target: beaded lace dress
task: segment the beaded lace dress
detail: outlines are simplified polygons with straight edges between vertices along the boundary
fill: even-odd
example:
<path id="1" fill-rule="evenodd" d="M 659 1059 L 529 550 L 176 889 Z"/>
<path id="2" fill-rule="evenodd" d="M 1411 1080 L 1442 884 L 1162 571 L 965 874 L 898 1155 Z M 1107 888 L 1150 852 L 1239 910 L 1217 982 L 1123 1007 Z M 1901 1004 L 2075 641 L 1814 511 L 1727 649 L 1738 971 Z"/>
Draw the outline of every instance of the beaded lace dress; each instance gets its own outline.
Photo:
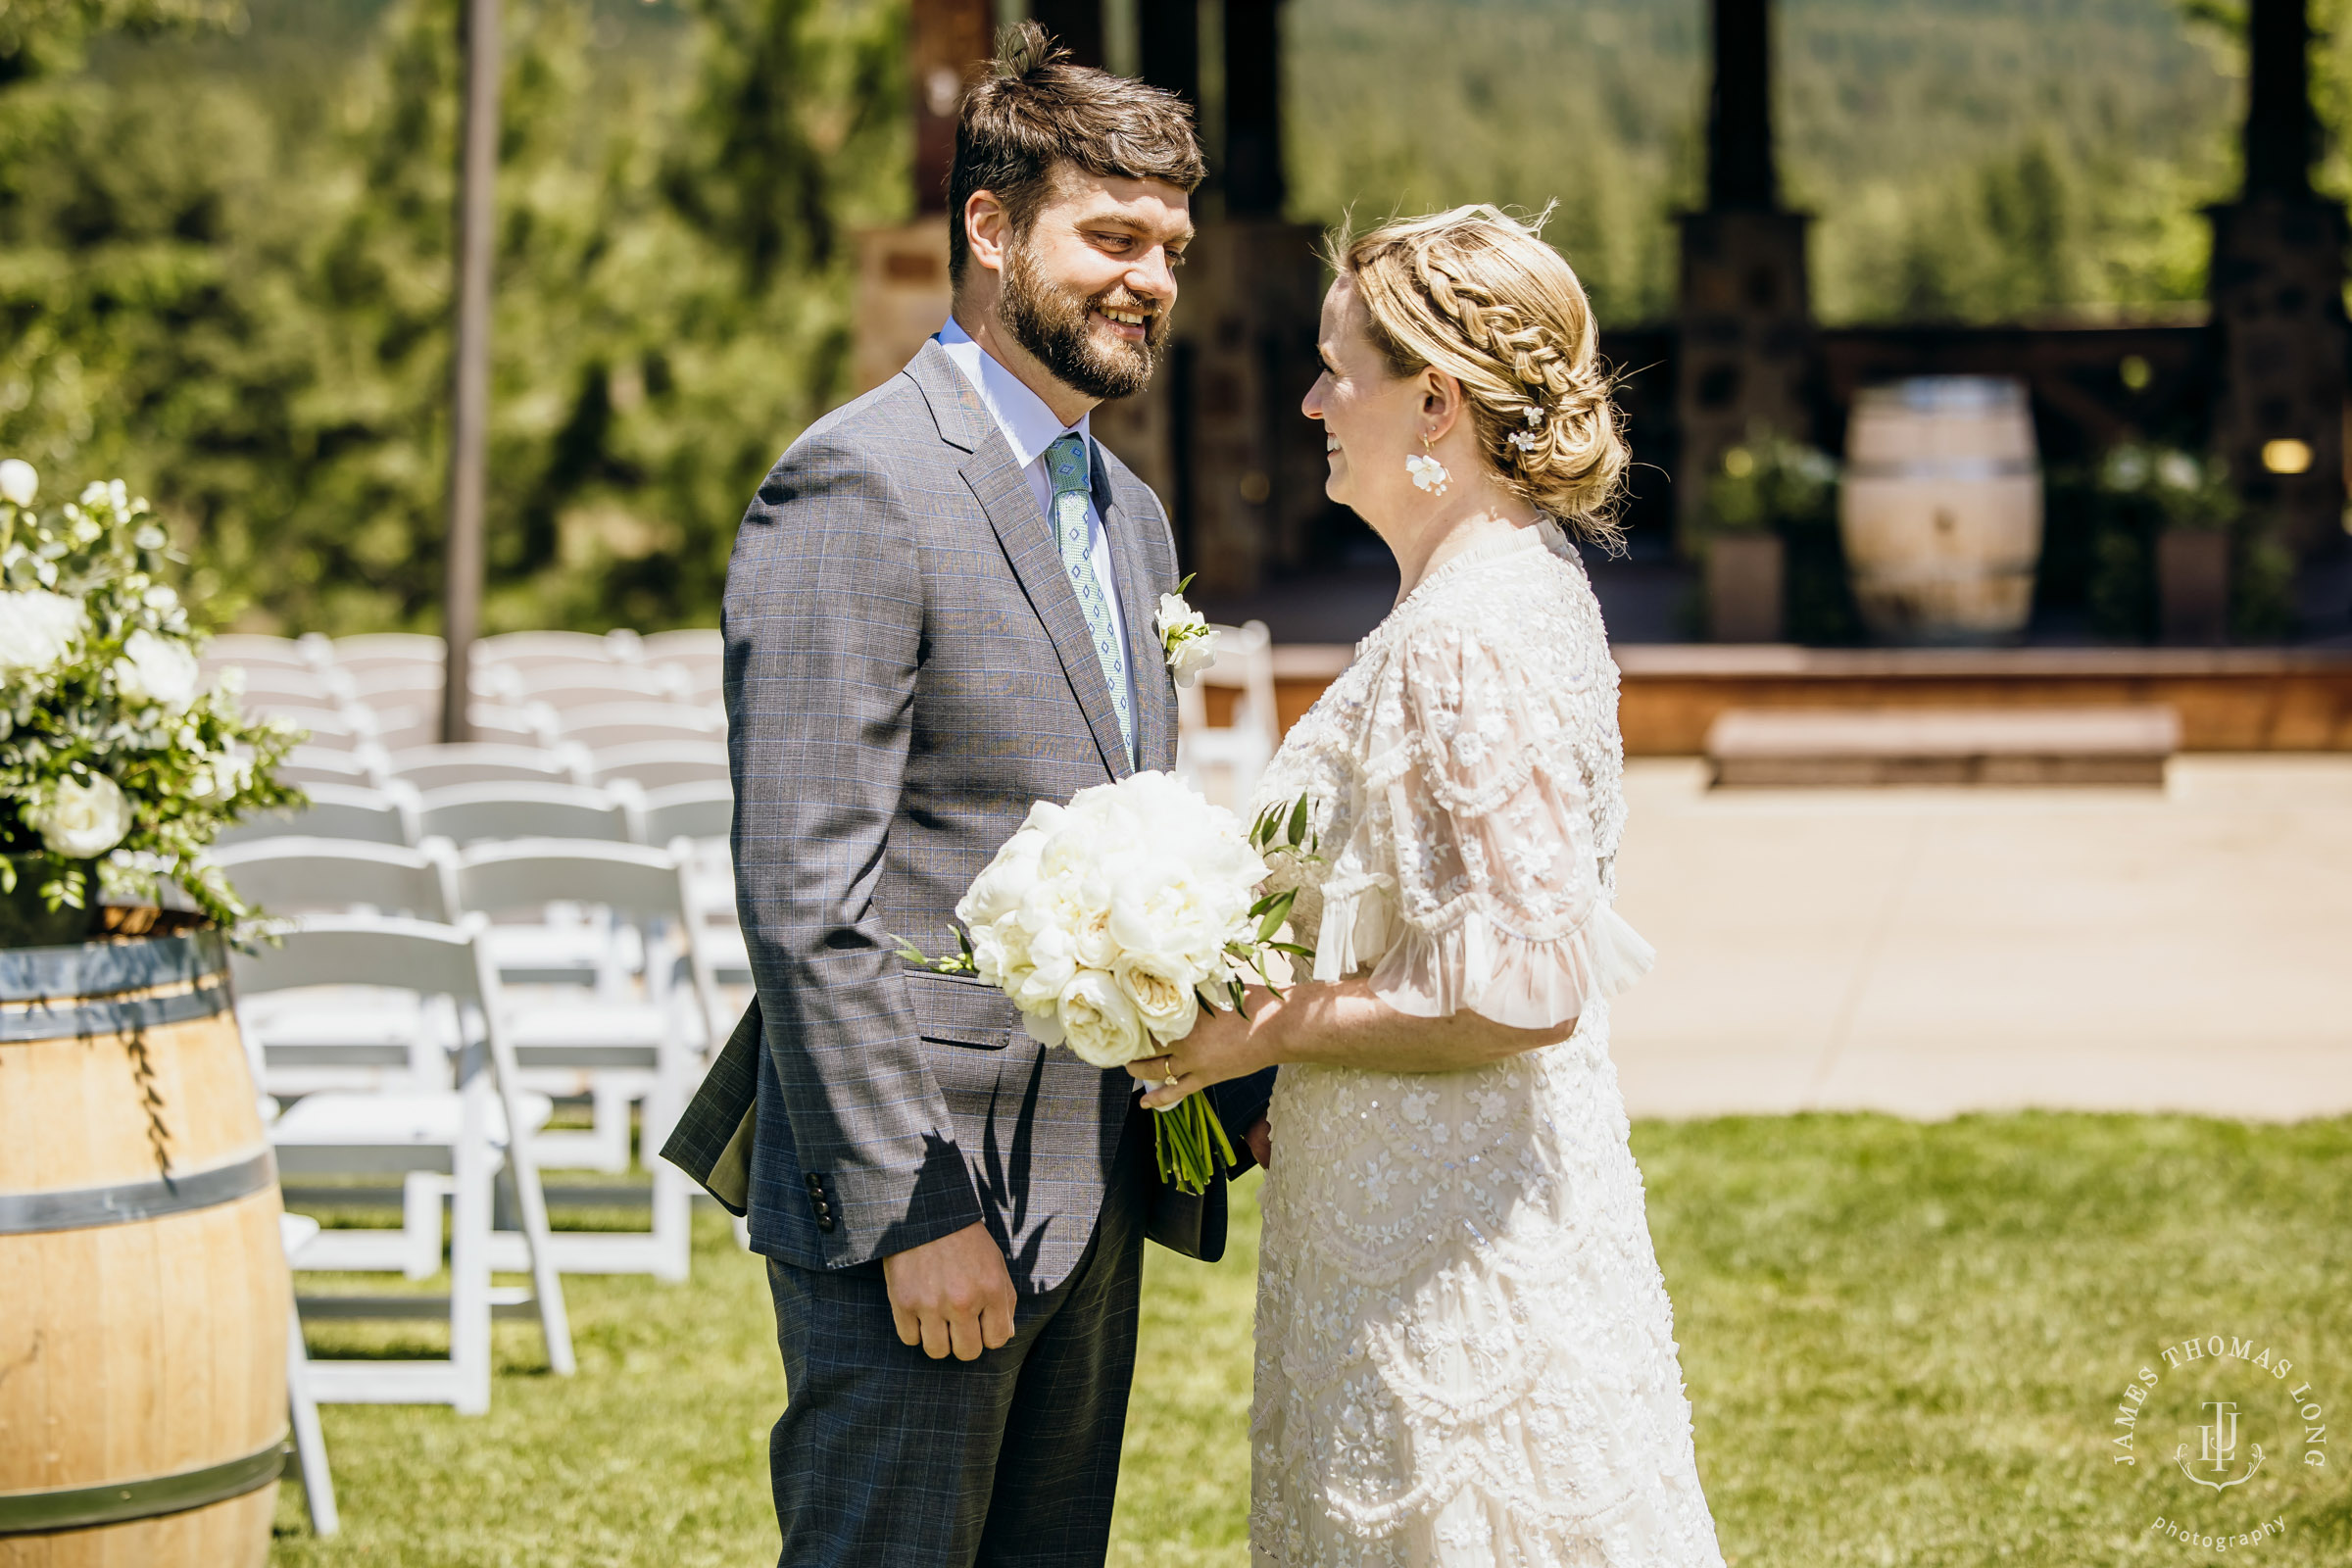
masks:
<path id="1" fill-rule="evenodd" d="M 1433 1018 L 1464 1007 L 1522 1028 L 1577 1023 L 1569 1039 L 1486 1068 L 1441 1075 L 1285 1066 L 1270 1113 L 1277 1155 L 1264 1184 L 1252 1424 L 1251 1560 L 1261 1568 L 1720 1568 L 1721 1556 L 1698 1479 L 1672 1324 L 1607 1041 L 1608 998 L 1646 970 L 1651 951 L 1612 909 L 1612 863 L 1624 819 L 1616 675 L 1588 578 L 1556 524 L 1539 526 L 1453 558 L 1434 572 L 1360 645 L 1354 662 L 1292 732 L 1258 788 L 1259 807 L 1309 795 L 1322 858 L 1285 873 L 1299 889 L 1293 928 L 1315 936 L 1317 980 L 1363 974 L 1398 1009 Z"/>

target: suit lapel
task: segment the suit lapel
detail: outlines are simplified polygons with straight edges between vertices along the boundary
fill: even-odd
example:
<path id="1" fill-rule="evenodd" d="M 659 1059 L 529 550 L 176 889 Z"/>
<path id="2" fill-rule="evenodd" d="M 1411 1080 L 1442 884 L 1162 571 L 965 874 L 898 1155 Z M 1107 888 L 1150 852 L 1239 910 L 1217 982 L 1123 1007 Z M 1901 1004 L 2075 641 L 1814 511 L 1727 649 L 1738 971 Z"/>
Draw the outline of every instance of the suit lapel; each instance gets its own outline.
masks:
<path id="1" fill-rule="evenodd" d="M 1174 590 L 1173 562 L 1156 532 L 1115 501 L 1106 464 L 1098 443 L 1092 455 L 1095 504 L 1110 540 L 1137 712 L 1138 753 L 1143 768 L 1172 769 L 1175 760 L 1176 697 L 1156 626 L 1159 593 Z"/>
<path id="2" fill-rule="evenodd" d="M 1085 616 L 1069 581 L 1056 541 L 1007 443 L 991 419 L 973 454 L 960 470 L 998 535 L 1009 563 L 1046 630 L 1086 717 L 1105 767 L 1118 779 L 1132 771 L 1107 684 Z M 951 361 L 946 368 L 961 382 Z"/>

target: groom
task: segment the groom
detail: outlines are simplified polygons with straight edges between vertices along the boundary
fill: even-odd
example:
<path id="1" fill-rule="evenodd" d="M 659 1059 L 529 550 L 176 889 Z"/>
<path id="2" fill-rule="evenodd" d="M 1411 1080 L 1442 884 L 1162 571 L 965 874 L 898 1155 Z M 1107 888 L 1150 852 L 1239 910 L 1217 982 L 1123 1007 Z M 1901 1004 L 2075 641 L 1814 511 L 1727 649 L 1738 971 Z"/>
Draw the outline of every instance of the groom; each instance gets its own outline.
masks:
<path id="1" fill-rule="evenodd" d="M 742 519 L 724 611 L 739 905 L 759 999 L 663 1152 L 749 1217 L 752 1247 L 766 1257 L 789 1398 L 770 1445 L 784 1565 L 1100 1564 L 1105 1551 L 1133 1357 L 1142 1243 L 1155 1200 L 1151 1130 L 1128 1078 L 1036 1045 L 995 988 L 905 965 L 895 940 L 952 953 L 951 907 L 1035 804 L 1175 760 L 1176 702 L 1152 616 L 1177 568 L 1160 504 L 1087 429 L 1094 404 L 1143 389 L 1167 332 L 1201 158 L 1182 101 L 1128 79 L 1073 66 L 1028 24 L 962 107 L 950 184 L 953 318 L 893 381 L 814 424 L 778 462 Z M 1264 1138 L 1265 1084 L 1235 1085 L 1218 1106 L 1239 1145 Z"/>

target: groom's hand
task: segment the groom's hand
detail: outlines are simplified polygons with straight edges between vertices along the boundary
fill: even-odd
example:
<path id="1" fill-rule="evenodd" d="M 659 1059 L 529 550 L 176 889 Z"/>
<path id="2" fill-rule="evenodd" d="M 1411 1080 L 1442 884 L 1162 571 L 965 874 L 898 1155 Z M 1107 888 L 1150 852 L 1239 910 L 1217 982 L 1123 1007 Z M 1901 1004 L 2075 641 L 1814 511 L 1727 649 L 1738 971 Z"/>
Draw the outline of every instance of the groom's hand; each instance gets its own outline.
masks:
<path id="1" fill-rule="evenodd" d="M 951 1354 L 967 1361 L 1009 1343 L 1014 1333 L 1015 1296 L 1004 1254 L 984 1224 L 976 1222 L 959 1231 L 884 1258 L 883 1266 L 896 1328 L 903 1344 L 918 1346 L 934 1360 Z"/>

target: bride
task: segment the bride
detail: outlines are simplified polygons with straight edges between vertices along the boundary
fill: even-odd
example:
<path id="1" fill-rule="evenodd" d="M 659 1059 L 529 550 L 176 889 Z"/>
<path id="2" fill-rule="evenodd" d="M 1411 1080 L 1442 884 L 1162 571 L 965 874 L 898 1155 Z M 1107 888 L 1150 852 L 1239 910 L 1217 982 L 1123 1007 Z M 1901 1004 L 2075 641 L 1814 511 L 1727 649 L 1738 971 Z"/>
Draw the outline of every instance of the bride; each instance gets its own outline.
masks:
<path id="1" fill-rule="evenodd" d="M 1721 1557 L 1698 1479 L 1671 1322 L 1608 1044 L 1608 997 L 1647 969 L 1651 950 L 1613 910 L 1613 861 L 1623 822 L 1617 683 L 1597 606 L 1566 530 L 1608 538 L 1607 513 L 1626 460 L 1581 284 L 1533 229 L 1482 205 L 1402 222 L 1338 242 L 1319 333 L 1324 368 L 1302 409 L 1326 428 L 1330 496 L 1360 514 L 1396 553 L 1404 588 L 1396 605 L 1285 743 L 1261 784 L 1256 808 L 1309 796 L 1320 858 L 1295 868 L 1293 923 L 1316 948 L 1313 977 L 1238 1014 L 1212 1012 L 1168 1054 L 1135 1064 L 1151 1106 L 1279 1062 L 1260 1260 L 1252 1429 L 1251 1561 L 1266 1568 L 1442 1565 L 1446 1568 L 1719 1568 Z"/>

